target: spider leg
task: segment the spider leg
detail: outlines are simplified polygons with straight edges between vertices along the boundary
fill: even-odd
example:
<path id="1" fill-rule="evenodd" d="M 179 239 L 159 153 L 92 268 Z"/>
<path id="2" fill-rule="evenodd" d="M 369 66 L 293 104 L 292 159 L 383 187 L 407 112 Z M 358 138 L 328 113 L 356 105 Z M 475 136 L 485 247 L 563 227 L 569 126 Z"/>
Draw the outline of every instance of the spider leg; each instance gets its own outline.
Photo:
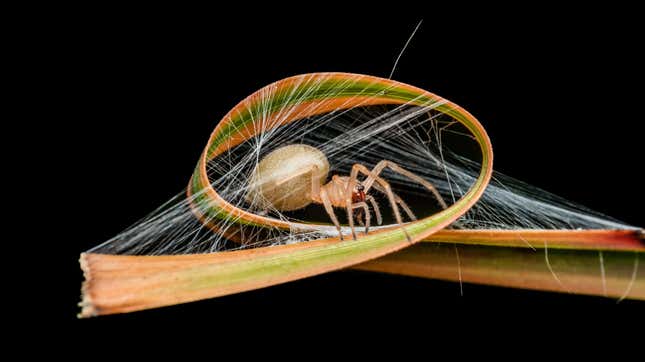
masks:
<path id="1" fill-rule="evenodd" d="M 373 179 L 372 183 L 376 182 L 384 189 L 389 200 L 397 222 L 401 227 L 408 241 L 412 241 L 407 231 L 404 227 L 397 203 L 389 183 L 383 179 L 375 175 L 366 167 L 360 164 L 354 164 L 351 171 L 350 178 L 347 184 L 346 194 L 350 196 L 346 200 L 348 207 L 348 212 L 351 212 L 351 193 L 356 183 L 356 179 L 359 172 L 368 176 L 368 181 L 371 177 Z M 350 225 L 353 226 L 353 219 Z M 365 186 L 365 190 L 368 190 L 367 186 Z"/>
<path id="2" fill-rule="evenodd" d="M 354 227 L 353 206 L 352 198 L 352 194 L 357 182 L 356 177 L 358 176 L 355 173 L 353 168 L 349 179 L 346 184 L 346 188 L 340 193 L 344 193 L 345 201 L 345 205 L 347 214 L 348 222 L 352 235 L 353 240 L 357 239 Z"/>
<path id="3" fill-rule="evenodd" d="M 340 240 L 344 240 L 340 225 L 335 214 L 333 210 L 332 204 L 328 196 L 326 191 L 324 189 L 320 189 L 320 197 L 324 206 L 324 207 L 330 218 L 339 232 Z"/>
<path id="4" fill-rule="evenodd" d="M 409 178 L 426 187 L 435 197 L 443 209 L 447 209 L 447 204 L 434 186 L 429 182 L 417 175 L 405 169 L 393 162 L 386 160 L 382 160 L 377 164 L 363 183 L 366 192 L 370 189 L 381 172 L 387 167 L 389 167 L 393 171 Z"/>
<path id="5" fill-rule="evenodd" d="M 408 216 L 411 220 L 415 221 L 418 219 L 409 207 L 406 202 L 401 199 L 397 194 L 393 192 L 393 194 L 397 203 L 402 207 Z M 385 193 L 385 191 L 381 186 L 377 184 L 373 184 L 373 187 L 378 191 Z"/>
<path id="6" fill-rule="evenodd" d="M 377 203 L 373 197 L 371 196 L 367 196 L 366 199 L 367 202 L 368 200 L 371 204 L 376 216 L 378 226 L 382 224 L 382 217 L 380 211 L 380 209 Z"/>
<path id="7" fill-rule="evenodd" d="M 355 209 L 362 208 L 364 212 L 365 218 L 365 233 L 367 234 L 369 230 L 371 217 L 368 206 L 365 202 L 357 202 L 352 205 L 352 209 Z"/>
<path id="8" fill-rule="evenodd" d="M 346 209 L 348 218 L 348 222 L 351 230 L 353 240 L 357 239 L 354 226 L 353 207 L 351 197 L 350 195 L 350 198 L 346 200 Z"/>
<path id="9" fill-rule="evenodd" d="M 360 226 L 364 226 L 364 222 L 362 220 L 361 215 L 362 217 L 362 212 L 358 214 L 357 215 L 356 220 L 357 218 L 358 223 Z"/>
<path id="10" fill-rule="evenodd" d="M 361 208 L 361 210 L 357 210 L 359 211 L 355 213 L 355 216 L 356 220 L 361 227 L 364 227 L 365 225 L 364 220 L 363 222 L 364 217 L 363 216 L 364 212 Z"/>

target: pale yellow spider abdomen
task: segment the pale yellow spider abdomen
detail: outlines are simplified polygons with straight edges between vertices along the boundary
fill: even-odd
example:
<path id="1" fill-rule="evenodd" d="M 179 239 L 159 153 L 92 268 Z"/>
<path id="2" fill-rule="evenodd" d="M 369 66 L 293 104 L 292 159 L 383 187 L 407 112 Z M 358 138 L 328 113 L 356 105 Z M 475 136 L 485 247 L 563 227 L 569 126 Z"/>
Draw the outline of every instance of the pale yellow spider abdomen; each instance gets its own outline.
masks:
<path id="1" fill-rule="evenodd" d="M 254 206 L 261 209 L 274 208 L 281 211 L 290 211 L 303 208 L 313 202 L 312 193 L 312 177 L 317 177 L 321 185 L 325 182 L 330 168 L 327 158 L 319 149 L 303 144 L 293 144 L 276 149 L 264 157 L 255 167 L 249 181 L 249 189 L 245 199 Z M 314 176 L 314 169 L 318 173 Z"/>

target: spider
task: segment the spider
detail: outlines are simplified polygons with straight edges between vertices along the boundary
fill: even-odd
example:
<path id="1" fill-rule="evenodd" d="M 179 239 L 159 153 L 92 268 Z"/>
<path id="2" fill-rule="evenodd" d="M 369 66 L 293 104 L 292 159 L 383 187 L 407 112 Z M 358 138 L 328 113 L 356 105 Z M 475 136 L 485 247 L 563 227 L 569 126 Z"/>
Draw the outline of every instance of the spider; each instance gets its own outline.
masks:
<path id="1" fill-rule="evenodd" d="M 378 226 L 382 224 L 382 218 L 378 202 L 368 193 L 372 188 L 387 195 L 396 220 L 409 241 L 410 237 L 404 227 L 399 209 L 399 205 L 411 220 L 417 219 L 411 209 L 392 189 L 389 183 L 379 175 L 386 168 L 405 176 L 427 188 L 435 197 L 443 209 L 447 208 L 446 203 L 433 185 L 419 176 L 388 160 L 382 160 L 371 170 L 359 163 L 353 165 L 349 176 L 333 175 L 330 181 L 325 183 L 329 170 L 329 163 L 323 152 L 314 147 L 303 144 L 293 144 L 278 148 L 267 155 L 257 164 L 251 175 L 246 200 L 256 207 L 266 211 L 271 208 L 281 211 L 290 211 L 300 209 L 312 203 L 322 204 L 339 233 L 340 239 L 345 240 L 333 208 L 346 208 L 352 239 L 357 239 L 354 224 L 354 210 L 358 211 L 357 219 L 360 225 L 364 226 L 366 235 L 369 231 L 371 219 L 369 204 L 373 207 Z M 362 181 L 356 179 L 360 174 L 367 177 Z"/>

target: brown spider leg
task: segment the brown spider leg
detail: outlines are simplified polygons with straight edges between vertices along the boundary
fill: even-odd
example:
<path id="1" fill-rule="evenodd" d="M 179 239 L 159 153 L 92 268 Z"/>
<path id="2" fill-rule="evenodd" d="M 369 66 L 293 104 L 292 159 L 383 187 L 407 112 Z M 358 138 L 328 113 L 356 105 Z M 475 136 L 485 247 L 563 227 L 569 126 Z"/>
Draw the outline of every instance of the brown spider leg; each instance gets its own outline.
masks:
<path id="1" fill-rule="evenodd" d="M 312 177 L 311 179 L 312 183 L 311 196 L 314 201 L 319 198 L 323 205 L 330 218 L 338 231 L 339 235 L 341 241 L 345 240 L 344 239 L 339 222 L 334 212 L 332 204 L 327 193 L 321 186 L 321 182 L 320 177 L 314 177 L 318 172 L 318 166 L 314 165 L 310 169 L 312 173 Z"/>
<path id="2" fill-rule="evenodd" d="M 365 202 L 357 202 L 352 205 L 352 209 L 363 208 L 365 215 L 365 225 L 364 223 L 365 229 L 365 233 L 367 234 L 369 230 L 371 217 L 368 206 Z"/>
<path id="3" fill-rule="evenodd" d="M 428 189 L 432 193 L 439 203 L 443 209 L 447 209 L 447 205 L 442 197 L 433 185 L 419 176 L 409 171 L 402 168 L 402 167 L 391 161 L 386 160 L 382 160 L 375 166 L 371 173 L 372 173 L 363 183 L 365 188 L 365 192 L 367 192 L 374 182 L 374 177 L 378 177 L 385 167 L 389 167 L 393 171 L 405 176 L 419 183 Z"/>
<path id="4" fill-rule="evenodd" d="M 397 194 L 393 192 L 395 199 L 399 204 L 405 211 L 408 216 L 411 220 L 415 221 L 418 219 L 409 207 L 406 202 L 401 199 Z M 385 194 L 385 190 L 381 188 L 382 187 L 377 184 L 373 184 L 373 187 L 377 190 Z"/>
<path id="5" fill-rule="evenodd" d="M 397 203 L 392 192 L 390 184 L 381 178 L 373 174 L 368 168 L 363 165 L 359 164 L 354 164 L 351 171 L 350 178 L 347 184 L 348 188 L 346 192 L 350 195 L 347 201 L 351 206 L 351 190 L 353 190 L 353 186 L 355 185 L 358 174 L 360 172 L 373 179 L 372 183 L 377 181 L 381 187 L 385 190 L 396 218 L 397 223 L 400 225 L 408 241 L 411 242 L 411 239 L 407 231 L 404 227 Z M 353 219 L 350 225 L 351 227 L 353 224 Z M 348 210 L 350 210 L 348 205 Z M 367 190 L 367 186 L 365 189 Z"/>
<path id="6" fill-rule="evenodd" d="M 358 224 L 361 226 L 364 226 L 364 223 L 361 218 L 357 217 Z M 363 215 L 361 214 L 357 215 L 359 216 Z"/>
<path id="7" fill-rule="evenodd" d="M 326 191 L 322 188 L 320 191 L 320 198 L 323 204 L 325 209 L 338 231 L 339 232 L 340 240 L 343 241 L 344 239 L 341 229 L 340 225 L 333 210 L 332 204 L 328 196 Z"/>
<path id="8" fill-rule="evenodd" d="M 348 222 L 351 230 L 353 240 L 357 239 L 354 227 L 353 209 L 352 204 L 351 195 L 350 197 L 346 199 L 346 210 L 348 218 Z"/>
<path id="9" fill-rule="evenodd" d="M 362 217 L 364 212 L 363 210 L 359 210 L 355 215 L 356 220 L 361 227 L 364 227 L 365 225 Z"/>
<path id="10" fill-rule="evenodd" d="M 350 177 L 346 184 L 346 188 L 340 194 L 344 194 L 345 200 L 345 204 L 348 221 L 352 236 L 353 240 L 357 239 L 354 227 L 354 222 L 352 202 L 353 191 L 357 183 L 355 174 L 354 177 Z M 353 169 L 352 172 L 353 175 Z"/>
<path id="11" fill-rule="evenodd" d="M 371 196 L 367 196 L 366 199 L 367 202 L 368 200 L 371 204 L 374 210 L 376 217 L 378 226 L 382 224 L 382 217 L 380 211 L 380 209 L 377 203 L 373 197 Z"/>

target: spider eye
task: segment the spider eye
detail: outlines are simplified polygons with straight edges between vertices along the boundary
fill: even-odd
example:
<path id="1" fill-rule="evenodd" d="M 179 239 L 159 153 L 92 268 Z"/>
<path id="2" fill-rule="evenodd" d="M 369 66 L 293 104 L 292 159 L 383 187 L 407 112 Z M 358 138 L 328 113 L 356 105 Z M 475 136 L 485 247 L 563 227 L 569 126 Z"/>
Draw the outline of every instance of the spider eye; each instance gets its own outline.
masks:
<path id="1" fill-rule="evenodd" d="M 363 191 L 364 190 L 364 186 L 362 184 L 358 184 L 357 186 L 357 190 L 359 191 Z"/>

